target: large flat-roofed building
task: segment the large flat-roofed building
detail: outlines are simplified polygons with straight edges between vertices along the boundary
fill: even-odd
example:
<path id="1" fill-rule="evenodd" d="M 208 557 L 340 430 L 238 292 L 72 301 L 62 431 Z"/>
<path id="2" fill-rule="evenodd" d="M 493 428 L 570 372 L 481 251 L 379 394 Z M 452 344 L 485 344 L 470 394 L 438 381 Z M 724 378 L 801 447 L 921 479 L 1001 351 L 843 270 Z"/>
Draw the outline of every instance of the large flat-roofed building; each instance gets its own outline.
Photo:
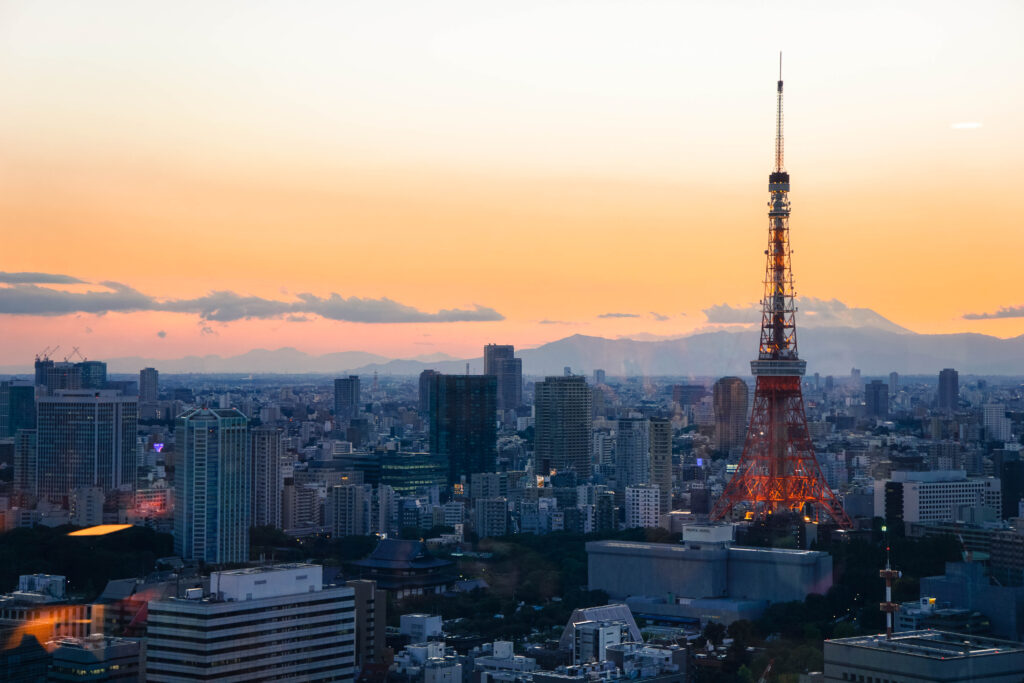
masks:
<path id="1" fill-rule="evenodd" d="M 354 591 L 349 587 L 324 587 L 320 564 L 284 564 L 211 573 L 209 594 L 192 596 L 152 601 L 148 610 L 147 682 L 170 683 L 200 680 L 217 680 L 225 683 L 288 679 L 307 681 L 354 681 L 355 622 Z"/>
<path id="2" fill-rule="evenodd" d="M 925 471 L 893 471 L 890 480 L 879 480 L 875 481 L 874 504 L 874 516 L 885 518 L 888 523 L 905 522 L 939 522 L 961 519 L 960 514 L 963 508 L 988 508 L 997 520 L 1002 516 L 1001 481 L 992 477 L 969 478 L 964 470 Z"/>
<path id="3" fill-rule="evenodd" d="M 1024 645 L 1010 641 L 931 630 L 924 630 L 896 634 L 889 640 L 884 634 L 829 640 L 824 643 L 824 683 L 838 683 L 842 681 L 865 681 L 897 683 L 954 683 L 983 680 L 987 683 L 1020 683 L 1024 669 Z"/>
<path id="4" fill-rule="evenodd" d="M 603 590 L 613 599 L 625 600 L 634 613 L 665 619 L 689 621 L 716 619 L 727 622 L 742 618 L 756 618 L 770 602 L 803 601 L 811 593 L 825 594 L 832 584 L 832 557 L 826 552 L 733 546 L 731 525 L 690 525 L 684 529 L 684 543 L 680 545 L 622 541 L 600 541 L 587 543 L 590 590 Z"/>

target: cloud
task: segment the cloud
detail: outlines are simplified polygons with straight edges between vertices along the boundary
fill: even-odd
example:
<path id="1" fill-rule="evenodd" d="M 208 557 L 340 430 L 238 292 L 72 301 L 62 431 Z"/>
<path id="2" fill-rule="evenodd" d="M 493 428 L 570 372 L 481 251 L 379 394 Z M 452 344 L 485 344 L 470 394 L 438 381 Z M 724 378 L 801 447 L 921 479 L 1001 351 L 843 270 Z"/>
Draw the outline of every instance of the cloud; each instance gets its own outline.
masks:
<path id="1" fill-rule="evenodd" d="M 156 333 L 156 335 L 160 338 L 166 338 L 167 334 L 165 330 L 161 330 Z"/>
<path id="2" fill-rule="evenodd" d="M 310 322 L 313 320 L 309 317 L 304 315 L 290 314 L 285 317 L 284 319 L 289 322 Z"/>
<path id="3" fill-rule="evenodd" d="M 368 323 L 387 323 L 504 321 L 504 316 L 492 308 L 479 305 L 469 309 L 451 308 L 429 313 L 387 298 L 376 299 L 353 297 L 346 298 L 334 293 L 324 298 L 310 293 L 298 294 L 295 301 L 283 301 L 252 296 L 243 296 L 231 291 L 214 291 L 199 298 L 160 300 L 118 282 L 105 281 L 98 284 L 106 289 L 83 292 L 69 292 L 38 286 L 33 283 L 11 283 L 6 287 L 0 287 L 0 314 L 15 315 L 58 316 L 73 313 L 88 313 L 100 315 L 110 312 L 160 311 L 196 314 L 204 321 L 227 322 L 245 319 L 269 319 L 282 318 L 294 322 L 302 322 L 310 314 L 332 320 Z"/>
<path id="4" fill-rule="evenodd" d="M 217 333 L 212 327 L 208 326 L 202 326 L 199 332 L 203 335 L 217 335 Z"/>
<path id="5" fill-rule="evenodd" d="M 657 313 L 652 311 L 650 314 L 652 318 L 658 321 L 665 321 L 669 320 L 669 316 Z"/>
<path id="6" fill-rule="evenodd" d="M 609 313 L 600 314 L 596 317 L 605 319 L 626 318 L 638 318 L 641 316 L 639 314 L 631 313 L 611 312 Z"/>
<path id="7" fill-rule="evenodd" d="M 957 122 L 951 124 L 951 128 L 958 130 L 969 130 L 981 128 L 984 125 L 980 122 Z"/>
<path id="8" fill-rule="evenodd" d="M 760 322 L 761 317 L 761 309 L 760 305 L 750 304 L 740 307 L 734 307 L 724 303 L 711 306 L 703 310 L 708 322 L 715 324 L 748 324 Z"/>
<path id="9" fill-rule="evenodd" d="M 1000 319 L 1003 318 L 1015 318 L 1024 317 L 1024 306 L 1015 306 L 1013 307 L 1003 307 L 994 312 L 974 313 L 968 313 L 961 316 L 965 319 L 970 320 Z"/>
<path id="10" fill-rule="evenodd" d="M 87 284 L 82 280 L 71 276 L 60 274 L 53 274 L 33 272 L 0 272 L 0 283 L 13 284 Z"/>
<path id="11" fill-rule="evenodd" d="M 87 326 L 86 326 L 84 330 L 86 334 L 91 334 L 93 333 L 93 329 L 91 327 Z"/>
<path id="12" fill-rule="evenodd" d="M 865 308 L 851 307 L 836 299 L 827 300 L 810 297 L 805 297 L 797 299 L 797 327 L 869 327 L 902 334 L 910 332 L 907 328 L 899 326 L 873 310 Z M 760 324 L 762 312 L 761 305 L 752 303 L 745 306 L 734 307 L 727 304 L 717 305 L 704 309 L 708 324 Z"/>
<path id="13" fill-rule="evenodd" d="M 544 319 L 539 321 L 538 320 L 538 324 L 547 325 L 569 325 L 574 323 L 568 321 L 556 320 Z"/>

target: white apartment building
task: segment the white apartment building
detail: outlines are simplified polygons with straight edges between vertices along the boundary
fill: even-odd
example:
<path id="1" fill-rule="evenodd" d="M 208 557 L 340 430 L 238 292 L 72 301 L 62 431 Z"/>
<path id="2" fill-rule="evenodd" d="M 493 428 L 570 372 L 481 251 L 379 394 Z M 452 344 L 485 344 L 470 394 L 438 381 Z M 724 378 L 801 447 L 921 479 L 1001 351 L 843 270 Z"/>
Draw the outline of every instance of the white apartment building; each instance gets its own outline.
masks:
<path id="1" fill-rule="evenodd" d="M 657 527 L 660 521 L 661 491 L 657 485 L 651 484 L 637 484 L 639 485 L 628 486 L 625 491 L 626 523 L 626 528 L 646 528 Z"/>

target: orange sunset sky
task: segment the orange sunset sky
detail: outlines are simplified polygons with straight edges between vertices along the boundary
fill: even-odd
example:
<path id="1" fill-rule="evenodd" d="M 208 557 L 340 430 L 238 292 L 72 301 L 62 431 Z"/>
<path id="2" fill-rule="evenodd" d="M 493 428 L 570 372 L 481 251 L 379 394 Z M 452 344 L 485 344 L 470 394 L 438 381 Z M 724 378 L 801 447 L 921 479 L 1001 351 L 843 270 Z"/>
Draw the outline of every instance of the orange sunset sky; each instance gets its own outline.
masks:
<path id="1" fill-rule="evenodd" d="M 311 353 L 358 349 L 401 358 L 439 352 L 472 357 L 486 341 L 530 347 L 576 333 L 604 336 L 680 335 L 709 325 L 704 309 L 717 304 L 745 306 L 760 299 L 779 49 L 784 51 L 787 168 L 792 176 L 794 270 L 799 294 L 868 308 L 918 333 L 978 332 L 1004 337 L 1024 334 L 1024 317 L 963 318 L 1024 305 L 1024 86 L 1024 4 L 1017 2 L 519 2 L 0 2 L 0 274 L 1 365 L 25 363 L 46 345 L 79 346 L 91 359 L 131 355 L 164 358 L 293 346 Z"/>

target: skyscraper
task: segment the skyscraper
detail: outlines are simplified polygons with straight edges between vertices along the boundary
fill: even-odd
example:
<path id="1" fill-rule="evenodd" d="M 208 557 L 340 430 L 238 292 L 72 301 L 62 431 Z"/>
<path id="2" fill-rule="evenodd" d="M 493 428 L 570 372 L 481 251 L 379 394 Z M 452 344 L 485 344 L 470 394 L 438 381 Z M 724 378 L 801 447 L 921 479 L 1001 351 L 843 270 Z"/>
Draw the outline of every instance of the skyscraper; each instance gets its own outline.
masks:
<path id="1" fill-rule="evenodd" d="M 497 379 L 497 409 L 503 411 L 515 409 L 522 404 L 522 360 L 514 357 L 514 345 L 505 345 L 489 344 L 484 347 L 484 375 L 494 375 Z"/>
<path id="2" fill-rule="evenodd" d="M 248 562 L 249 532 L 251 516 L 251 473 L 252 461 L 247 418 L 236 409 L 209 409 L 204 407 L 188 411 L 178 418 L 176 434 L 177 462 L 175 470 L 175 553 L 181 557 L 211 564 Z"/>
<path id="3" fill-rule="evenodd" d="M 884 383 L 880 380 L 873 380 L 865 386 L 865 404 L 867 417 L 880 418 L 885 418 L 888 414 L 888 405 L 889 389 L 888 384 Z"/>
<path id="4" fill-rule="evenodd" d="M 889 393 L 890 397 L 895 397 L 898 391 L 899 387 L 899 374 L 895 371 L 889 373 L 888 379 Z"/>
<path id="5" fill-rule="evenodd" d="M 948 412 L 952 412 L 956 410 L 958 406 L 959 387 L 958 382 L 958 372 L 954 369 L 948 368 L 940 371 L 938 381 L 938 407 L 940 411 Z"/>
<path id="6" fill-rule="evenodd" d="M 282 442 L 283 433 L 279 429 L 271 427 L 258 427 L 251 430 L 252 473 L 251 494 L 251 526 L 266 526 L 281 527 L 281 493 L 283 481 L 281 472 Z"/>
<path id="7" fill-rule="evenodd" d="M 741 379 L 737 377 L 725 377 L 718 380 L 713 387 L 713 401 L 715 425 L 715 445 L 717 450 L 726 451 L 743 445 L 746 433 L 747 414 L 749 390 L 747 384 Z"/>
<path id="8" fill-rule="evenodd" d="M 586 481 L 591 475 L 591 458 L 590 454 L 592 422 L 591 411 L 591 391 L 583 376 L 553 376 L 535 384 L 535 445 L 536 473 L 547 474 L 554 470 L 558 472 L 571 471 L 576 473 L 579 481 Z"/>
<path id="9" fill-rule="evenodd" d="M 158 401 L 159 397 L 159 372 L 153 368 L 145 368 L 140 371 L 139 382 L 139 399 L 140 403 L 154 403 Z"/>
<path id="10" fill-rule="evenodd" d="M 617 504 L 621 505 L 624 501 L 625 492 L 628 487 L 649 482 L 651 469 L 650 452 L 650 424 L 647 420 L 639 418 L 623 418 L 618 420 L 616 434 L 616 484 L 615 491 Z"/>
<path id="11" fill-rule="evenodd" d="M 52 395 L 40 398 L 37 403 L 37 434 L 35 468 L 38 496 L 56 503 L 65 504 L 72 490 L 93 486 L 101 488 L 105 493 L 123 486 L 134 488 L 136 482 L 137 460 L 135 449 L 137 428 L 137 399 L 112 391 L 58 391 Z"/>
<path id="12" fill-rule="evenodd" d="M 429 411 L 430 403 L 430 397 L 431 377 L 441 374 L 438 371 L 430 369 L 422 371 L 419 376 L 419 399 L 418 404 L 420 412 L 425 414 Z"/>
<path id="13" fill-rule="evenodd" d="M 650 423 L 650 463 L 651 469 L 650 482 L 658 486 L 660 490 L 660 514 L 666 514 L 672 510 L 672 424 L 668 419 L 660 418 L 651 418 Z"/>
<path id="14" fill-rule="evenodd" d="M 430 420 L 429 441 L 430 452 L 437 458 L 442 458 L 447 465 L 449 486 L 455 483 L 463 476 L 469 477 L 472 473 L 493 471 L 495 466 L 497 379 L 490 375 L 438 375 L 431 376 L 429 416 Z"/>
<path id="15" fill-rule="evenodd" d="M 76 364 L 80 368 L 81 378 L 81 387 L 84 389 L 103 389 L 107 381 L 107 363 L 100 361 L 94 361 L 86 360 Z"/>
<path id="16" fill-rule="evenodd" d="M 353 375 L 346 378 L 338 378 L 334 380 L 334 413 L 336 422 L 340 423 L 355 416 L 359 412 L 360 400 L 360 380 L 358 376 Z"/>
<path id="17" fill-rule="evenodd" d="M 0 382 L 0 438 L 13 437 L 19 429 L 34 429 L 36 421 L 35 392 L 35 387 L 31 381 L 10 380 Z"/>

